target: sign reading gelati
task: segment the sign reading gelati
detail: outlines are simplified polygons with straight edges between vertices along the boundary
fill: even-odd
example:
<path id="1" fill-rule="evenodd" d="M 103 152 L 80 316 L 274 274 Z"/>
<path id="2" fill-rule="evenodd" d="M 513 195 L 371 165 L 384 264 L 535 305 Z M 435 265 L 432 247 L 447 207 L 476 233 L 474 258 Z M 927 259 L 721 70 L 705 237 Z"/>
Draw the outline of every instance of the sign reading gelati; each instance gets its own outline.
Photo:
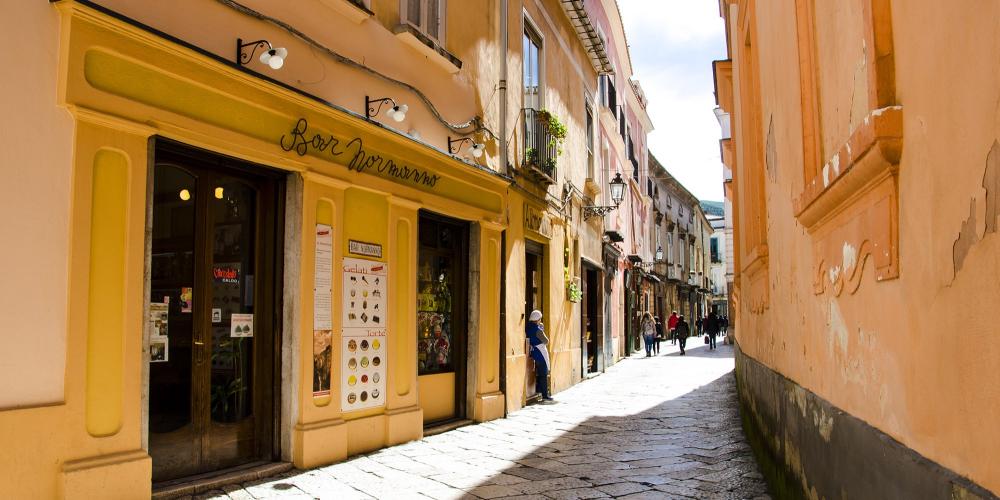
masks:
<path id="1" fill-rule="evenodd" d="M 547 214 L 526 203 L 524 205 L 524 227 L 548 238 L 552 238 L 552 225 L 551 220 Z"/>
<path id="2" fill-rule="evenodd" d="M 361 137 L 354 137 L 345 143 L 331 134 L 310 133 L 308 122 L 305 118 L 300 118 L 288 135 L 282 135 L 279 142 L 283 151 L 293 151 L 302 157 L 312 151 L 319 153 L 327 153 L 342 164 L 346 162 L 347 169 L 359 172 L 366 171 L 424 187 L 434 188 L 442 177 L 414 167 L 398 164 L 393 160 L 365 149 Z"/>

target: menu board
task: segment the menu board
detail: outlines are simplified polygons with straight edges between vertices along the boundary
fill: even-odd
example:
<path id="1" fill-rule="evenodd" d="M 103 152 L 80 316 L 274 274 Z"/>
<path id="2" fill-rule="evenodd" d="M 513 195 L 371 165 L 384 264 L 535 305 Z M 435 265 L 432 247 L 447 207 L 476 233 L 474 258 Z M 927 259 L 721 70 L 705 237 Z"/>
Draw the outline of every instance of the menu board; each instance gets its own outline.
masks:
<path id="1" fill-rule="evenodd" d="M 385 263 L 355 258 L 343 258 L 343 286 L 341 370 L 341 407 L 344 412 L 353 411 L 385 405 L 387 335 L 386 330 L 387 267 Z"/>

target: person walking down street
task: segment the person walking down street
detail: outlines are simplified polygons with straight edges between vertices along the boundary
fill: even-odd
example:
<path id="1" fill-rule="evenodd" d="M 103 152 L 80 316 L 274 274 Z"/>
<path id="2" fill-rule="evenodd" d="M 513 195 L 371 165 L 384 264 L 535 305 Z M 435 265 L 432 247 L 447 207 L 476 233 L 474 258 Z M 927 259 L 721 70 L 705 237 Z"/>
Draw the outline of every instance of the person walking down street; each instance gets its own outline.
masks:
<path id="1" fill-rule="evenodd" d="M 675 335 L 680 347 L 680 355 L 685 355 L 686 342 L 690 332 L 690 328 L 683 315 L 680 315 L 675 326 Z"/>
<path id="2" fill-rule="evenodd" d="M 668 319 L 667 327 L 669 332 L 672 345 L 676 344 L 675 328 L 678 321 L 678 314 L 676 310 L 674 310 L 671 315 Z"/>
<path id="3" fill-rule="evenodd" d="M 708 315 L 708 316 L 704 322 L 705 331 L 708 336 L 710 341 L 709 344 L 710 350 L 716 349 L 716 338 L 719 333 L 719 320 L 714 311 Z"/>
<path id="4" fill-rule="evenodd" d="M 721 336 L 725 336 L 728 332 L 729 321 L 727 316 L 722 316 L 721 319 Z"/>
<path id="5" fill-rule="evenodd" d="M 654 353 L 654 354 L 658 356 L 660 352 L 660 344 L 664 339 L 664 327 L 662 322 L 659 317 L 654 317 L 655 323 Z"/>
<path id="6" fill-rule="evenodd" d="M 550 367 L 549 355 L 547 349 L 548 339 L 544 332 L 542 321 L 542 313 L 538 310 L 533 310 L 529 316 L 529 320 L 526 326 L 526 338 L 530 345 L 530 355 L 534 362 L 536 373 L 536 393 L 541 394 L 543 401 L 552 401 L 548 388 L 548 375 Z"/>
<path id="7" fill-rule="evenodd" d="M 653 347 L 655 331 L 655 322 L 652 315 L 648 311 L 643 314 L 641 322 L 640 329 L 643 338 L 646 355 L 646 357 L 651 357 L 651 354 Z"/>

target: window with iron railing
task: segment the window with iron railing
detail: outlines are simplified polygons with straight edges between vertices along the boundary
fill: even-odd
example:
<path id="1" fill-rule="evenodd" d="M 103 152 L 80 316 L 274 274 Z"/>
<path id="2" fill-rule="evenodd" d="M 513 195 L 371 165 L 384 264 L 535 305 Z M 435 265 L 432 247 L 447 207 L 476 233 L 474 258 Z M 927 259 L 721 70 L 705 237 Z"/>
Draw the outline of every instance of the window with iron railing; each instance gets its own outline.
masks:
<path id="1" fill-rule="evenodd" d="M 400 9 L 402 20 L 438 44 L 444 44 L 444 24 L 446 8 L 446 0 L 401 0 Z M 355 4 L 362 5 L 362 1 L 354 1 Z"/>
<path id="2" fill-rule="evenodd" d="M 522 164 L 527 167 L 536 169 L 554 181 L 556 177 L 557 144 L 550 130 L 549 125 L 544 113 L 530 108 L 524 108 L 522 135 L 524 142 Z"/>

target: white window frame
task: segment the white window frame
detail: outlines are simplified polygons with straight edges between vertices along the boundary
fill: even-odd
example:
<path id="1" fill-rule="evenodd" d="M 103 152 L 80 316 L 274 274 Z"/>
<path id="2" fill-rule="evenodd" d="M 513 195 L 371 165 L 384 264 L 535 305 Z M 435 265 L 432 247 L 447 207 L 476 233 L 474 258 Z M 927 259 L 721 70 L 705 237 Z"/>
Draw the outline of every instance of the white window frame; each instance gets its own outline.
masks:
<path id="1" fill-rule="evenodd" d="M 445 34 L 447 30 L 446 20 L 447 16 L 447 0 L 438 0 L 438 36 L 433 36 L 428 32 L 427 23 L 429 18 L 427 10 L 428 6 L 428 0 L 400 0 L 400 17 L 401 23 L 412 27 L 432 40 L 442 47 L 445 42 Z M 421 12 L 421 24 L 415 24 L 408 19 L 409 6 L 409 2 L 419 2 Z"/>
<path id="2" fill-rule="evenodd" d="M 546 82 L 545 73 L 546 69 L 545 53 L 546 41 L 542 31 L 539 26 L 529 15 L 527 11 L 523 11 L 522 16 L 521 39 L 528 35 L 528 30 L 537 39 L 538 45 L 538 81 L 537 104 L 539 110 L 545 108 L 545 90 Z M 521 66 L 522 74 L 521 82 L 522 88 L 522 97 L 524 93 L 524 61 L 522 60 Z M 522 44 L 521 55 L 523 59 L 524 53 L 523 41 Z M 526 107 L 527 103 L 523 103 L 521 107 Z"/>

